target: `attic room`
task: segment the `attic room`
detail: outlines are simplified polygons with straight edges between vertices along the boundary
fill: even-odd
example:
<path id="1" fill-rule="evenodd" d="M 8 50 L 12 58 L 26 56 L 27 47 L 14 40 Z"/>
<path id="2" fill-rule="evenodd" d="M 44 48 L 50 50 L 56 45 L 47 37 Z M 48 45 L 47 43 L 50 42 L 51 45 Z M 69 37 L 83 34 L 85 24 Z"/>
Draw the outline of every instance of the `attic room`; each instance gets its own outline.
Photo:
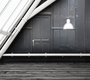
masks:
<path id="1" fill-rule="evenodd" d="M 0 80 L 90 80 L 90 35 L 89 37 L 90 31 L 90 0 L 0 0 L 0 49 L 1 47 L 0 54 Z"/>
<path id="2" fill-rule="evenodd" d="M 86 17 L 89 15 L 89 9 L 87 3 L 88 5 L 88 0 L 75 0 L 57 0 L 57 1 L 47 8 L 33 18 L 31 19 L 26 23 L 21 31 L 17 37 L 13 42 L 9 48 L 6 53 L 86 53 L 90 52 L 89 37 L 89 25 L 88 18 L 90 17 Z M 66 22 L 67 18 L 70 18 L 72 24 L 74 28 L 75 29 L 66 29 L 64 30 L 63 28 Z M 42 3 L 46 0 L 44 0 L 40 3 Z"/>

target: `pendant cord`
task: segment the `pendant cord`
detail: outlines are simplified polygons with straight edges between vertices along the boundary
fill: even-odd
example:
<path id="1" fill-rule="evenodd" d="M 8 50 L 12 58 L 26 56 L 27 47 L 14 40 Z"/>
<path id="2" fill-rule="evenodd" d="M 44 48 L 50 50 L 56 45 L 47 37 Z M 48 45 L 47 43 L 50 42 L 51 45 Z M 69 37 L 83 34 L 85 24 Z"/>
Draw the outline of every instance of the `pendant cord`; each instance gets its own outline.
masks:
<path id="1" fill-rule="evenodd" d="M 69 0 L 68 1 L 68 19 L 70 19 L 70 17 L 69 14 L 70 16 L 69 11 Z"/>

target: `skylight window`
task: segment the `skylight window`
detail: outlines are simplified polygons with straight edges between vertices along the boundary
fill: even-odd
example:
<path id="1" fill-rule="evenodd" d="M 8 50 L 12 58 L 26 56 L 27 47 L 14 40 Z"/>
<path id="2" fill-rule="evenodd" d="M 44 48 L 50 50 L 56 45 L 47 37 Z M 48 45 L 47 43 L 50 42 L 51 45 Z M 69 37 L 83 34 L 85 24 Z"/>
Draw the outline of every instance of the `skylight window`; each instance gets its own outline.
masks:
<path id="1" fill-rule="evenodd" d="M 19 3 L 17 5 L 15 5 L 16 7 L 15 8 L 13 6 L 12 7 L 14 9 L 14 12 L 12 12 L 12 10 L 10 11 L 10 14 L 11 12 L 13 13 L 11 14 L 10 18 L 7 23 L 5 25 L 3 29 L 3 31 L 8 31 L 9 32 L 13 27 L 17 21 L 17 19 L 21 18 L 19 16 L 22 11 L 26 3 L 28 2 L 27 0 L 23 0 L 21 1 L 21 0 L 16 0 L 16 1 L 14 0 L 16 3 L 14 4 Z M 18 1 L 18 2 L 17 2 Z M 7 12 L 8 12 L 8 11 Z"/>
<path id="2" fill-rule="evenodd" d="M 11 33 L 21 19 L 24 15 L 26 11 L 27 11 L 30 6 L 32 0 L 0 0 L 0 47 L 2 43 L 6 40 L 9 35 L 7 34 Z"/>
<path id="3" fill-rule="evenodd" d="M 6 6 L 10 1 L 11 0 L 0 0 L 0 14 L 3 12 Z"/>
<path id="4" fill-rule="evenodd" d="M 3 41 L 6 37 L 6 35 L 2 34 L 0 34 L 0 47 Z"/>

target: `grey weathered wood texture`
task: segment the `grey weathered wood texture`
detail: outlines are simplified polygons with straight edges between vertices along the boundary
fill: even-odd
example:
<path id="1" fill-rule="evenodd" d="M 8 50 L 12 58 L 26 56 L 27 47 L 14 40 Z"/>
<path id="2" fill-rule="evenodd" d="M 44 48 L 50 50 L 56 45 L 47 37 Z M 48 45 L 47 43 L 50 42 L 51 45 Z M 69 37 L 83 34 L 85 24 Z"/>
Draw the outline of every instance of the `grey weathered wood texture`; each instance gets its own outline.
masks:
<path id="1" fill-rule="evenodd" d="M 6 63 L 4 64 L 0 64 L 0 80 L 90 80 L 90 63 Z"/>

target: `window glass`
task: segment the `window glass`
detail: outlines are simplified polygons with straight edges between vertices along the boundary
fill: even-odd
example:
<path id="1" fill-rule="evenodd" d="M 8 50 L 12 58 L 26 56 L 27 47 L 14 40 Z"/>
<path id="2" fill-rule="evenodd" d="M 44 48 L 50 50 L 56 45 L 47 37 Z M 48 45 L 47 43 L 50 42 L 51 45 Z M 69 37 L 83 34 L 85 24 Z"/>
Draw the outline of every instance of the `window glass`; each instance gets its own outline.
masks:
<path id="1" fill-rule="evenodd" d="M 18 21 L 16 20 L 20 18 L 18 17 L 20 14 L 22 10 L 28 1 L 26 0 L 22 0 L 19 5 L 17 5 L 16 10 L 15 8 L 14 12 L 8 21 L 5 25 L 3 29 L 3 31 L 8 31 L 8 32 L 14 27 L 12 26 L 16 24 L 15 23 Z M 17 1 L 15 2 L 17 3 Z M 19 0 L 18 1 L 19 3 Z M 11 11 L 10 10 L 10 12 L 11 12 Z"/>
<path id="2" fill-rule="evenodd" d="M 10 1 L 11 0 L 1 0 L 0 3 L 0 14 L 3 12 L 6 6 L 6 4 L 7 6 Z"/>
<path id="3" fill-rule="evenodd" d="M 0 0 L 0 45 L 4 42 L 5 42 L 6 39 L 7 41 L 8 33 L 11 33 L 13 29 L 14 29 L 17 24 L 21 19 L 25 13 L 28 9 L 30 5 L 31 1 L 30 3 L 30 0 Z"/>

